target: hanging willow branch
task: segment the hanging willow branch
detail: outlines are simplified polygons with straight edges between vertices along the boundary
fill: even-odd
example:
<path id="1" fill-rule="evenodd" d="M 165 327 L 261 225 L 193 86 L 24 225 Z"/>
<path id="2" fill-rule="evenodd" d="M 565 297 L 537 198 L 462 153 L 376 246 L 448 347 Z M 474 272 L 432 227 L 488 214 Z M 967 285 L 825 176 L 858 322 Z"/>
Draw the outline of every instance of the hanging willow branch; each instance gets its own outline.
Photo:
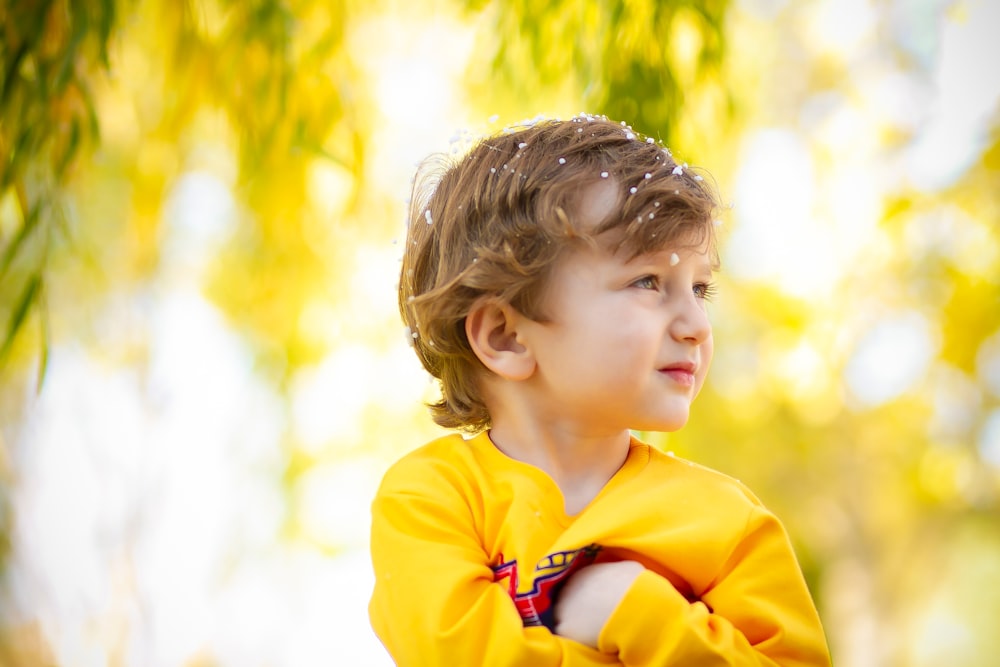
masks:
<path id="1" fill-rule="evenodd" d="M 108 69 L 107 49 L 117 12 L 113 0 L 53 0 L 37 2 L 23 0 L 3 3 L 0 12 L 0 172 L 0 369 L 10 354 L 16 338 L 25 329 L 33 313 L 43 309 L 49 248 L 56 233 L 67 233 L 61 203 L 65 186 L 82 149 L 97 142 L 99 131 L 97 117 L 88 84 L 93 76 Z M 38 317 L 40 329 L 39 386 L 44 375 L 47 355 L 46 317 Z"/>
<path id="2" fill-rule="evenodd" d="M 678 139 L 678 123 L 690 112 L 685 109 L 692 99 L 709 91 L 719 98 L 719 122 L 725 121 L 732 103 L 720 79 L 726 53 L 724 24 L 730 0 L 680 0 L 671 2 L 603 0 L 582 3 L 565 0 L 512 0 L 508 2 L 465 0 L 464 6 L 470 14 L 482 12 L 486 19 L 470 84 L 477 98 L 501 106 L 504 100 L 491 98 L 491 91 L 532 93 L 550 90 L 579 91 L 583 108 L 573 110 L 601 113 L 626 121 L 643 132 L 668 142 Z"/>

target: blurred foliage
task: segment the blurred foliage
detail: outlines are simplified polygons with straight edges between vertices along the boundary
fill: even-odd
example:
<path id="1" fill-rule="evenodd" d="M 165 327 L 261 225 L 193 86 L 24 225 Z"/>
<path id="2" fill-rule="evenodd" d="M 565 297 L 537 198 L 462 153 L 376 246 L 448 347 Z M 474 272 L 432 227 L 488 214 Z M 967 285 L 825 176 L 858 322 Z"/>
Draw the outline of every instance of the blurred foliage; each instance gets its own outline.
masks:
<path id="1" fill-rule="evenodd" d="M 5 220 L 0 238 L 0 321 L 3 335 L 0 351 L 0 366 L 9 353 L 14 339 L 33 309 L 44 300 L 49 249 L 57 234 L 65 235 L 67 223 L 63 190 L 78 152 L 98 139 L 98 123 L 91 90 L 92 79 L 108 67 L 107 47 L 117 12 L 113 0 L 96 1 L 55 0 L 46 2 L 5 2 L 0 9 L 3 39 L 0 43 L 0 156 L 0 200 L 16 221 L 13 225 Z M 42 344 L 40 375 L 45 374 L 45 342 Z M 41 320 L 43 341 L 46 337 L 44 316 Z"/>
<path id="2" fill-rule="evenodd" d="M 34 311 L 45 324 L 45 308 L 41 308 L 54 233 L 69 243 L 68 254 L 88 258 L 91 270 L 85 281 L 141 278 L 156 269 L 163 197 L 185 161 L 197 160 L 183 146 L 193 129 L 208 122 L 237 147 L 238 162 L 233 184 L 244 207 L 240 213 L 240 250 L 223 257 L 215 290 L 231 295 L 219 302 L 247 333 L 259 333 L 278 353 L 278 367 L 311 355 L 295 329 L 296 315 L 303 307 L 302 286 L 314 282 L 321 265 L 304 238 L 306 173 L 314 161 L 332 162 L 358 175 L 364 164 L 363 124 L 355 101 L 360 97 L 352 61 L 342 45 L 350 11 L 346 2 L 234 2 L 62 2 L 6 2 L 2 8 L 4 81 L 0 99 L 0 145 L 6 158 L 0 177 L 0 199 L 5 205 L 0 249 L 0 315 L 6 323 L 1 351 L 6 354 Z M 70 186 L 78 193 L 93 185 L 119 201 L 129 247 L 91 245 L 108 242 L 109 222 L 91 219 L 84 203 L 69 196 Z M 92 92 L 96 86 L 111 101 L 104 119 Z M 98 147 L 102 121 L 115 137 Z M 80 165 L 91 159 L 96 170 L 81 174 Z M 45 359 L 45 336 L 38 345 Z M 131 186 L 122 192 L 121 178 Z"/>
<path id="3" fill-rule="evenodd" d="M 710 0 L 702 2 L 622 2 L 611 0 L 583 3 L 559 1 L 535 2 L 530 0 L 484 3 L 478 0 L 466 0 L 468 11 L 486 12 L 480 20 L 483 27 L 471 65 L 470 96 L 485 109 L 494 109 L 503 115 L 523 113 L 523 100 L 527 98 L 542 106 L 559 105 L 570 99 L 580 107 L 573 112 L 598 110 L 612 118 L 627 120 L 632 126 L 669 144 L 688 143 L 709 129 L 726 128 L 731 117 L 733 101 L 721 75 L 725 52 L 724 24 L 728 0 Z"/>
<path id="4" fill-rule="evenodd" d="M 7 1 L 0 4 L 0 150 L 0 427 L 0 573 L 15 517 L 4 490 L 16 480 L 18 458 L 10 455 L 33 374 L 44 371 L 49 344 L 83 345 L 110 367 L 146 370 L 150 330 L 108 330 L 110 314 L 156 298 L 161 272 L 179 266 L 249 344 L 255 368 L 293 412 L 295 387 L 316 368 L 362 347 L 390 356 L 402 338 L 394 314 L 375 311 L 367 300 L 372 283 L 370 248 L 389 244 L 401 210 L 376 188 L 372 160 L 383 117 L 356 40 L 385 38 L 377 21 L 403 5 L 307 0 Z M 901 181 L 878 203 L 876 230 L 825 295 L 804 297 L 774 282 L 726 277 L 715 311 L 718 369 L 694 408 L 691 425 L 678 434 L 647 436 L 657 445 L 741 477 L 787 521 L 841 665 L 934 665 L 935 648 L 919 648 L 936 613 L 969 630 L 969 639 L 943 663 L 973 667 L 1000 649 L 989 622 L 1000 615 L 1000 594 L 982 582 L 995 580 L 1000 528 L 1000 476 L 980 447 L 990 416 L 1000 414 L 999 382 L 988 360 L 1000 355 L 1000 136 L 995 129 L 978 160 L 952 185 L 928 192 Z M 518 118 L 540 111 L 605 113 L 667 143 L 682 159 L 691 154 L 726 184 L 734 180 L 744 132 L 756 126 L 782 126 L 812 132 L 802 119 L 804 100 L 852 84 L 850 67 L 828 54 L 813 55 L 795 3 L 773 25 L 725 2 L 463 0 L 406 6 L 413 31 L 457 12 L 476 32 L 464 85 L 470 115 Z M 396 414 L 384 388 L 351 415 L 359 426 L 337 440 L 306 446 L 300 433 L 283 433 L 286 458 L 275 474 L 292 497 L 303 478 L 348 450 L 390 461 L 431 432 L 418 404 L 410 414 Z M 905 390 L 882 401 L 861 402 L 846 377 L 871 328 L 895 313 L 913 314 L 927 324 L 934 351 L 927 367 Z M 202 229 L 184 230 L 170 218 L 179 183 L 192 174 L 206 175 L 232 196 L 232 210 Z M 0 661 L 22 664 L 50 654 L 38 626 L 0 627 Z M 843 146 L 811 146 L 818 182 L 834 178 L 846 159 Z M 208 258 L 170 258 L 178 232 L 207 238 Z M 309 533 L 293 499 L 284 532 L 328 551 L 336 549 Z M 906 142 L 908 130 L 881 126 L 875 134 L 885 151 Z M 350 406 L 352 386 L 328 402 Z"/>

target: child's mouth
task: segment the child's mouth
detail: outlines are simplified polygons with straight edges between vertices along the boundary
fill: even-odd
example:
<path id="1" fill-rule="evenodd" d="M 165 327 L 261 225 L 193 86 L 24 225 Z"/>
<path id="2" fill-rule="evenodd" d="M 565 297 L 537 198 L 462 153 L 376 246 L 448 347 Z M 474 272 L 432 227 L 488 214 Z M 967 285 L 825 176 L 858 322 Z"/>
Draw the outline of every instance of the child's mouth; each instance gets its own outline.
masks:
<path id="1" fill-rule="evenodd" d="M 660 372 L 668 376 L 682 386 L 693 386 L 695 378 L 695 365 L 687 362 L 675 364 L 660 369 Z"/>

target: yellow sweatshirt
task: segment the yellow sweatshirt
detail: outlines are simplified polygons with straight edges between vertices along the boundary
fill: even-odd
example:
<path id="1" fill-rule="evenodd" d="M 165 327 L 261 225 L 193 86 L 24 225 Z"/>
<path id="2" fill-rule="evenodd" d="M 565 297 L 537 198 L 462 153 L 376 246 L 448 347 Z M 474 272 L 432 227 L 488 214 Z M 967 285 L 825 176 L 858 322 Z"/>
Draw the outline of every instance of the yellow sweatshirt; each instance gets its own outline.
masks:
<path id="1" fill-rule="evenodd" d="M 661 666 L 670 665 L 830 665 L 830 660 L 821 624 L 784 529 L 745 486 L 730 477 L 674 457 L 633 439 L 624 465 L 583 512 L 567 517 L 559 488 L 543 471 L 500 453 L 484 433 L 467 441 L 457 434 L 438 439 L 404 457 L 388 471 L 374 501 L 371 541 L 375 586 L 369 609 L 373 627 L 398 666 L 459 666 L 522 665 L 526 667 L 593 665 Z M 552 633 L 551 605 L 560 586 L 574 570 L 593 561 L 635 559 L 647 567 L 630 587 L 600 633 L 598 651 Z"/>

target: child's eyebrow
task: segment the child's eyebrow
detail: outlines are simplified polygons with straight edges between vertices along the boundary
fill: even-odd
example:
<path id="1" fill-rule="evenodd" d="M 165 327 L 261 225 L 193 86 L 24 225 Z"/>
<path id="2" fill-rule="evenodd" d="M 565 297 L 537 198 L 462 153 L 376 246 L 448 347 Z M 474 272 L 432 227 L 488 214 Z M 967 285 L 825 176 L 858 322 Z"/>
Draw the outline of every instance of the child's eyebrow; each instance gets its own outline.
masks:
<path id="1" fill-rule="evenodd" d="M 639 253 L 626 260 L 626 264 L 647 262 L 658 263 L 665 260 L 674 266 L 673 256 L 678 254 L 678 250 L 668 247 Z M 719 260 L 713 253 L 704 255 L 698 263 L 698 269 L 706 269 L 713 272 L 718 271 L 721 267 Z"/>

